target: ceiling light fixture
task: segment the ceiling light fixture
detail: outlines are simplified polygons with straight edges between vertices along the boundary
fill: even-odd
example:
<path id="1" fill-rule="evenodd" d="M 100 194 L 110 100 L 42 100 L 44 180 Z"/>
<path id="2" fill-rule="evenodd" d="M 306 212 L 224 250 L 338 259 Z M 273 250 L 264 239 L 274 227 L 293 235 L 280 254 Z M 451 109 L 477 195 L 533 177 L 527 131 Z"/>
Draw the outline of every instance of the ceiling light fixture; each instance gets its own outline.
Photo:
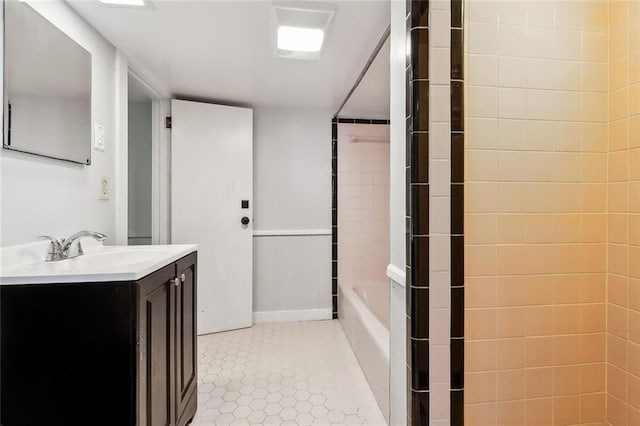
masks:
<path id="1" fill-rule="evenodd" d="M 324 37 L 324 33 L 323 29 L 285 26 L 278 27 L 277 44 L 278 49 L 303 52 L 319 52 L 322 48 Z"/>
<path id="2" fill-rule="evenodd" d="M 275 56 L 296 59 L 320 59 L 325 42 L 328 28 L 336 9 L 336 5 L 313 2 L 291 1 L 278 1 L 273 3 L 271 18 L 271 32 L 272 48 Z"/>

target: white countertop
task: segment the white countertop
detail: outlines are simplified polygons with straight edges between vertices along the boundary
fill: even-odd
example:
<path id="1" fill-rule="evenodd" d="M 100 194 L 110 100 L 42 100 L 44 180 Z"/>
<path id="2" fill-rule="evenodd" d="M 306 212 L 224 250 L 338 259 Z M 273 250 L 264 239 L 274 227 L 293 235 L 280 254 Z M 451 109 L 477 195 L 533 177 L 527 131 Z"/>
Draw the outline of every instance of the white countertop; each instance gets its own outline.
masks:
<path id="1" fill-rule="evenodd" d="M 38 254 L 45 247 L 42 259 L 34 259 L 33 252 L 33 247 L 21 250 L 28 256 L 3 255 L 0 267 L 0 285 L 61 283 L 128 281 L 137 280 L 197 250 L 197 245 L 159 245 L 137 246 L 97 246 L 89 250 L 85 250 L 85 254 L 76 258 L 53 262 L 43 262 L 46 251 L 46 245 L 39 244 Z"/>

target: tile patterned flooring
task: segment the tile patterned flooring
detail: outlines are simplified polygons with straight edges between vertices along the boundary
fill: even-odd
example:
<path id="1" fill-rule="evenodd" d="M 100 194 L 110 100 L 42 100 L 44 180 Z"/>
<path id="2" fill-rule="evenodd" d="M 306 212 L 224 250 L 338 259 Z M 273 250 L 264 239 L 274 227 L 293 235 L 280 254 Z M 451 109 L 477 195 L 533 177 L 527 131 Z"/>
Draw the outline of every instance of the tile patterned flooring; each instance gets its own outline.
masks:
<path id="1" fill-rule="evenodd" d="M 270 424 L 295 425 L 387 425 L 338 321 L 323 321 L 258 324 L 252 328 L 199 336 L 198 341 L 199 362 L 198 408 L 192 426 Z"/>

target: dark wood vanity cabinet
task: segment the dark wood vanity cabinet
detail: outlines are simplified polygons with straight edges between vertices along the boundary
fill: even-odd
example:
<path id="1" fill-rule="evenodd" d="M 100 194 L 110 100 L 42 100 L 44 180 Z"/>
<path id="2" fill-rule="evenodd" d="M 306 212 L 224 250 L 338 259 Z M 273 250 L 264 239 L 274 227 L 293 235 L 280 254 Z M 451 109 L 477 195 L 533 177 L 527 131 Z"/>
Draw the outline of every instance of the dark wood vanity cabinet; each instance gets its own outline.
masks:
<path id="1" fill-rule="evenodd" d="M 185 426 L 193 417 L 196 410 L 196 368 L 197 364 L 196 335 L 196 255 L 192 254 L 139 281 L 138 313 L 139 372 L 139 425 L 168 425 Z"/>
<path id="2" fill-rule="evenodd" d="M 35 425 L 90 425 L 184 426 L 194 417 L 197 404 L 196 292 L 197 276 L 197 256 L 194 252 L 134 282 L 111 282 L 89 283 L 11 285 L 0 286 L 0 426 Z"/>

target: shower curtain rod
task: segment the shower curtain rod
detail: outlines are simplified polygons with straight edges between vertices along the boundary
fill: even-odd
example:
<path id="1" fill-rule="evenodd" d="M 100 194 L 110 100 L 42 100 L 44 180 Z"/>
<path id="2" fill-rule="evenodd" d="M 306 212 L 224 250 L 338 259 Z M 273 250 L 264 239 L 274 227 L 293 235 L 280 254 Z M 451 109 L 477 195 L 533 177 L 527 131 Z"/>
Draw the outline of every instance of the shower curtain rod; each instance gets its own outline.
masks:
<path id="1" fill-rule="evenodd" d="M 358 86 L 361 82 L 374 61 L 386 41 L 389 37 L 390 33 L 390 24 L 386 29 L 381 38 L 375 47 L 373 51 L 359 76 L 338 109 L 334 116 L 337 117 L 355 91 Z"/>

